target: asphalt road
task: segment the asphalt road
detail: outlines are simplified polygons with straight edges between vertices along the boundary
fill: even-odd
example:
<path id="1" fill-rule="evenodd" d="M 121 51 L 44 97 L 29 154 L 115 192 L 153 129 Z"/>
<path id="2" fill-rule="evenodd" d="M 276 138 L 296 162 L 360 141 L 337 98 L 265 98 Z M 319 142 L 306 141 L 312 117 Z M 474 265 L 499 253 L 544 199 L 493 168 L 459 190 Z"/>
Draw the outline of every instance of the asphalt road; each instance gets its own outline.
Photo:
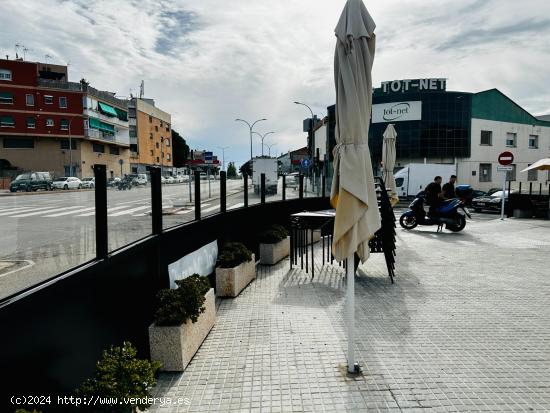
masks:
<path id="1" fill-rule="evenodd" d="M 1 194 L 0 202 L 0 299 L 56 274 L 93 259 L 95 255 L 94 190 L 81 190 L 9 194 Z M 123 191 L 108 189 L 108 208 L 109 250 L 114 250 L 151 234 L 151 215 L 150 186 Z M 163 185 L 163 224 L 165 228 L 189 221 L 194 219 L 194 186 L 192 186 L 192 203 L 189 196 L 189 183 Z M 201 211 L 203 216 L 219 212 L 219 181 L 210 181 L 201 181 Z M 243 207 L 243 182 L 239 180 L 227 180 L 227 209 Z M 258 203 L 260 198 L 249 188 L 249 204 Z M 267 201 L 281 198 L 280 191 L 278 195 L 267 197 Z M 288 197 L 296 196 L 295 191 L 289 190 Z"/>

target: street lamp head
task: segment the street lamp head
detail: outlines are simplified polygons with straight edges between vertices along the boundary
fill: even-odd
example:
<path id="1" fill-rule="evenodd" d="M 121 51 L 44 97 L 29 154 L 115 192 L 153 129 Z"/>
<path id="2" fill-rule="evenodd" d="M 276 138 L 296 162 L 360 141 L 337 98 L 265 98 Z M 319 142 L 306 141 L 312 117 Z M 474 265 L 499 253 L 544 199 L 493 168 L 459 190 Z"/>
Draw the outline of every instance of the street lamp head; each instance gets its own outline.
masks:
<path id="1" fill-rule="evenodd" d="M 292 102 L 295 104 L 302 104 L 300 102 L 296 101 Z"/>

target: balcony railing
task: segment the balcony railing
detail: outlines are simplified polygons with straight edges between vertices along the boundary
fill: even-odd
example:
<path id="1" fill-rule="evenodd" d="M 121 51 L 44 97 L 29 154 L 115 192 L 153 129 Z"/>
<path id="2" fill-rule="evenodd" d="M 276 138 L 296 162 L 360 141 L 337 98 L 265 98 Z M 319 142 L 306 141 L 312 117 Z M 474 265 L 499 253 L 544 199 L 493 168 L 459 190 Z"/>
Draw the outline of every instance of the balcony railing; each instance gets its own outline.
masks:
<path id="1" fill-rule="evenodd" d="M 95 111 L 91 109 L 84 109 L 83 114 L 86 116 L 88 116 L 96 118 L 107 123 L 113 124 L 119 127 L 127 129 L 129 128 L 129 124 L 128 121 L 120 120 L 119 118 L 115 117 L 110 117 L 103 114 L 98 111 Z"/>
<path id="2" fill-rule="evenodd" d="M 73 82 L 59 81 L 42 79 L 38 79 L 38 86 L 42 87 L 54 89 L 59 89 L 75 91 L 82 91 L 82 84 L 77 82 Z"/>

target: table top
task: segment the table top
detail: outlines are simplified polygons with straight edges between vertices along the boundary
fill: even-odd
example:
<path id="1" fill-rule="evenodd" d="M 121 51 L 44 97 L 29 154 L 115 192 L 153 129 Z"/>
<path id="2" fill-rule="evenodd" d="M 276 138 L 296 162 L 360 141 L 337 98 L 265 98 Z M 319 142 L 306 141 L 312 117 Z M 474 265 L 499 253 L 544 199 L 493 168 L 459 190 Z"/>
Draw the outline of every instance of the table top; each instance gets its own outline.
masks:
<path id="1" fill-rule="evenodd" d="M 293 217 L 302 217 L 306 218 L 310 217 L 315 218 L 315 217 L 324 218 L 334 218 L 335 216 L 335 209 L 328 209 L 330 210 L 312 211 L 308 211 L 297 213 L 290 215 Z"/>

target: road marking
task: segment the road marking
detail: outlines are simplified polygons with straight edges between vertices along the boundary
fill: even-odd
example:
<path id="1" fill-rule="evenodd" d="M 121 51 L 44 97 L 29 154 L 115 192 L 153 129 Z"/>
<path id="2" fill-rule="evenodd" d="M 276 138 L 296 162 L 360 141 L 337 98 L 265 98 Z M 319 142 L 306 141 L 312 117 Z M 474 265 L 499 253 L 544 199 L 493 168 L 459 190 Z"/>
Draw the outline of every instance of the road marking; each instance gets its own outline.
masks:
<path id="1" fill-rule="evenodd" d="M 229 207 L 228 208 L 229 210 L 239 208 L 244 206 L 244 203 L 238 203 Z"/>
<path id="2" fill-rule="evenodd" d="M 3 210 L 0 211 L 0 216 L 9 215 L 13 213 L 18 213 L 35 209 L 35 207 L 19 207 L 15 208 L 11 208 Z"/>
<path id="3" fill-rule="evenodd" d="M 48 209 L 40 208 L 42 210 L 28 213 L 26 213 L 10 216 L 13 218 L 20 218 L 34 216 L 41 215 L 41 214 L 59 211 L 60 207 L 53 208 L 49 208 L 48 206 Z M 69 209 L 82 208 L 82 206 L 73 206 L 71 207 L 66 207 L 64 208 L 65 210 Z"/>
<path id="4" fill-rule="evenodd" d="M 118 207 L 109 208 L 108 210 L 108 213 L 125 208 L 127 208 L 127 206 L 120 206 Z M 86 217 L 95 215 L 95 206 L 93 212 L 77 215 L 79 217 Z"/>
<path id="5" fill-rule="evenodd" d="M 89 208 L 84 208 L 82 209 L 64 212 L 55 214 L 47 215 L 44 217 L 56 217 L 68 215 L 72 214 L 76 214 L 82 212 L 90 211 L 94 210 L 95 212 L 95 207 L 87 207 Z"/>
<path id="6" fill-rule="evenodd" d="M 112 214 L 109 214 L 110 217 L 117 217 L 119 216 L 132 214 L 134 212 L 145 209 L 150 208 L 150 207 L 148 204 L 147 206 L 143 206 L 134 208 L 127 210 L 126 210 Z"/>

